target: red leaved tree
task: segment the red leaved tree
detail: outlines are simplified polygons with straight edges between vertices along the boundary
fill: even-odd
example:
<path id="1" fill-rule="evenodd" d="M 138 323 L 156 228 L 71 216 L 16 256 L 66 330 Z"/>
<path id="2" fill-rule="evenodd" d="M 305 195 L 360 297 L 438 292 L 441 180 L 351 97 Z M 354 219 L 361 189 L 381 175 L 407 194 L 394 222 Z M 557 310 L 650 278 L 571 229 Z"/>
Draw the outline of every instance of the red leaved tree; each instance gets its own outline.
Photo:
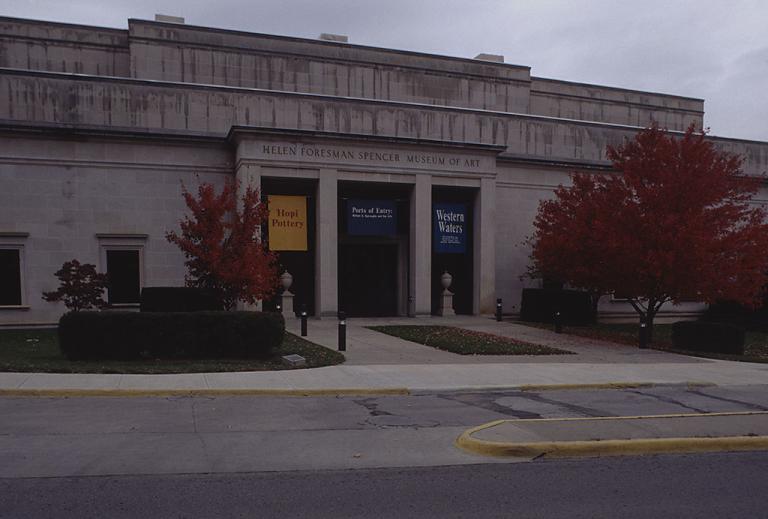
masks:
<path id="1" fill-rule="evenodd" d="M 694 298 L 703 302 L 730 300 L 749 305 L 759 305 L 763 287 L 768 281 L 768 228 L 765 208 L 749 203 L 764 179 L 743 176 L 741 158 L 719 150 L 700 132 L 691 127 L 682 136 L 674 135 L 654 125 L 618 146 L 609 146 L 607 152 L 615 172 L 606 175 L 574 173 L 572 186 L 557 188 L 554 199 L 541 202 L 534 224 L 531 270 L 589 291 L 596 295 L 611 293 L 631 295 L 629 301 L 651 329 L 654 317 L 664 303 Z"/>
<path id="2" fill-rule="evenodd" d="M 177 245 L 185 254 L 188 273 L 186 277 L 186 285 L 212 290 L 221 298 L 224 308 L 232 309 L 238 301 L 255 304 L 257 300 L 269 298 L 275 291 L 278 283 L 276 254 L 270 252 L 260 238 L 260 228 L 267 218 L 266 206 L 260 203 L 258 191 L 248 186 L 239 201 L 237 196 L 238 184 L 234 181 L 227 181 L 219 195 L 212 184 L 201 183 L 195 196 L 182 187 L 184 200 L 191 213 L 180 222 L 181 234 L 174 231 L 166 233 L 167 240 Z"/>
<path id="3" fill-rule="evenodd" d="M 63 301 L 66 307 L 72 311 L 77 311 L 104 307 L 106 304 L 102 297 L 104 289 L 108 286 L 107 276 L 97 272 L 95 265 L 86 263 L 82 265 L 78 260 L 74 259 L 64 263 L 61 268 L 54 275 L 60 280 L 60 286 L 56 291 L 44 292 L 42 296 L 45 301 L 52 302 Z"/>

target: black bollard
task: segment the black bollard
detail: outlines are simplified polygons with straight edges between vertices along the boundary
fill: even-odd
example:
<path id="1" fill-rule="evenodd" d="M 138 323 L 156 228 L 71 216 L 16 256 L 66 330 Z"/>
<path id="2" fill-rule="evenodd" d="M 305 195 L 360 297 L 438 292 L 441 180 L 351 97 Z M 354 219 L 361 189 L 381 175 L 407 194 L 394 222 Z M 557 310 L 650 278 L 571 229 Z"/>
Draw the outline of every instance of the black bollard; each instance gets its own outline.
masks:
<path id="1" fill-rule="evenodd" d="M 560 333 L 562 333 L 562 322 L 561 313 L 560 311 L 556 311 L 554 315 L 555 332 L 559 334 Z"/>
<path id="2" fill-rule="evenodd" d="M 640 321 L 639 340 L 639 349 L 648 349 L 647 340 L 648 340 L 647 333 L 647 326 L 645 318 L 641 317 Z"/>
<path id="3" fill-rule="evenodd" d="M 306 304 L 303 304 L 302 307 L 300 317 L 301 315 L 301 336 L 306 338 L 307 334 L 307 317 Z"/>
<path id="4" fill-rule="evenodd" d="M 278 304 L 276 306 L 276 311 L 277 313 L 281 313 L 281 306 L 282 305 Z"/>
<path id="5" fill-rule="evenodd" d="M 502 319 L 502 300 L 501 298 L 497 298 L 496 305 L 496 321 L 501 323 Z"/>
<path id="6" fill-rule="evenodd" d="M 346 351 L 346 317 L 345 312 L 339 310 L 338 315 L 339 322 L 338 327 L 338 351 Z"/>

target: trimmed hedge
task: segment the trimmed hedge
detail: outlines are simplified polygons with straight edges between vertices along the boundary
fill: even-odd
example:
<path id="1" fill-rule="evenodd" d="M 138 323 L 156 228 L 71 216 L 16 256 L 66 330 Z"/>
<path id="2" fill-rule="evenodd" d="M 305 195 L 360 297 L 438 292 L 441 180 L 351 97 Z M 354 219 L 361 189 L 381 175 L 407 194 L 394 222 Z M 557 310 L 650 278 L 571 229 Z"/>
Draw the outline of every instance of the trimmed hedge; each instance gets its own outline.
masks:
<path id="1" fill-rule="evenodd" d="M 755 309 L 746 307 L 737 303 L 726 301 L 719 301 L 710 305 L 701 317 L 701 321 L 712 322 L 727 323 L 746 328 L 746 329 L 756 331 L 768 332 L 768 298 L 764 298 L 762 306 Z"/>
<path id="2" fill-rule="evenodd" d="M 101 312 L 69 312 L 60 318 L 58 332 L 61 351 L 70 360 L 131 360 L 150 358 L 268 358 L 282 343 L 286 324 L 281 314 L 271 313 L 247 312 L 153 312 L 148 313 L 105 311 Z"/>
<path id="3" fill-rule="evenodd" d="M 695 321 L 681 321 L 673 324 L 672 331 L 672 339 L 674 347 L 678 349 L 692 351 L 740 355 L 744 354 L 745 333 L 743 329 L 731 324 Z"/>
<path id="4" fill-rule="evenodd" d="M 520 315 L 521 321 L 553 323 L 555 311 L 560 310 L 563 324 L 576 325 L 587 325 L 596 323 L 596 315 L 589 294 L 583 291 L 573 290 L 541 289 L 528 288 L 523 290 Z"/>
<path id="5" fill-rule="evenodd" d="M 141 290 L 140 312 L 184 312 L 217 311 L 223 310 L 222 304 L 215 292 L 206 289 L 190 287 L 146 287 Z"/>

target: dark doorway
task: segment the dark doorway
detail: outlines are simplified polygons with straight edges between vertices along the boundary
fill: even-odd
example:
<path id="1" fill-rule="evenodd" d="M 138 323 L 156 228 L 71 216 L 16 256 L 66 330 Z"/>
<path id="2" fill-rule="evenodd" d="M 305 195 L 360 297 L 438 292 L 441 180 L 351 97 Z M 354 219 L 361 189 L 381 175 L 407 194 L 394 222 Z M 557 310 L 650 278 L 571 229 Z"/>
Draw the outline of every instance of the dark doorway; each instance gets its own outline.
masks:
<path id="1" fill-rule="evenodd" d="M 478 190 L 471 188 L 447 187 L 433 187 L 432 222 L 434 233 L 434 212 L 435 204 L 446 203 L 464 205 L 466 212 L 466 247 L 464 253 L 439 253 L 435 250 L 433 234 L 432 261 L 432 312 L 437 314 L 442 291 L 441 278 L 442 273 L 446 271 L 452 275 L 453 282 L 449 290 L 454 293 L 453 303 L 455 312 L 459 314 L 473 314 L 474 268 L 473 240 L 474 201 Z"/>
<path id="2" fill-rule="evenodd" d="M 315 255 L 316 245 L 315 224 L 316 200 L 315 196 L 316 186 L 316 181 L 300 179 L 290 179 L 262 178 L 262 200 L 266 201 L 269 195 L 305 196 L 307 205 L 307 251 L 278 251 L 279 274 L 287 270 L 294 276 L 294 282 L 290 289 L 294 294 L 294 311 L 299 313 L 306 304 L 306 310 L 310 316 L 315 315 Z M 267 311 L 274 311 L 280 299 L 279 294 L 283 292 L 281 287 L 270 301 L 263 301 L 263 308 Z M 265 224 L 262 230 L 264 236 L 268 239 L 268 228 Z"/>
<path id="3" fill-rule="evenodd" d="M 407 314 L 408 260 L 408 237 L 410 218 L 410 186 L 406 184 L 392 184 L 339 182 L 338 224 L 338 285 L 339 309 L 354 317 L 380 317 L 403 315 Z M 394 225 L 359 225 L 360 221 L 354 222 L 356 211 L 363 208 L 380 210 L 394 209 Z"/>
<path id="4" fill-rule="evenodd" d="M 111 304 L 135 304 L 140 302 L 140 262 L 138 250 L 106 250 L 107 273 L 109 285 L 108 292 L 108 302 Z"/>
<path id="5" fill-rule="evenodd" d="M 352 317 L 395 316 L 397 312 L 398 278 L 397 280 L 398 250 L 397 243 L 348 243 L 339 245 L 339 285 L 340 309 Z"/>

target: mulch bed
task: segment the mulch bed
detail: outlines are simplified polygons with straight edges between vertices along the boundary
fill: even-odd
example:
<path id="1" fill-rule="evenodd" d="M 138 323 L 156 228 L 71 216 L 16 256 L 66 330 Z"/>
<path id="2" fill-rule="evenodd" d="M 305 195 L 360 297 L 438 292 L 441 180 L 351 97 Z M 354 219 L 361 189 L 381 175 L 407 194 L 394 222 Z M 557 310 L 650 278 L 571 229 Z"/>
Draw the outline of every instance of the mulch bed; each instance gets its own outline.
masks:
<path id="1" fill-rule="evenodd" d="M 482 332 L 447 326 L 411 325 L 401 326 L 371 326 L 369 329 L 420 344 L 463 355 L 547 355 L 572 354 L 572 352 L 525 342 L 509 338 Z"/>

